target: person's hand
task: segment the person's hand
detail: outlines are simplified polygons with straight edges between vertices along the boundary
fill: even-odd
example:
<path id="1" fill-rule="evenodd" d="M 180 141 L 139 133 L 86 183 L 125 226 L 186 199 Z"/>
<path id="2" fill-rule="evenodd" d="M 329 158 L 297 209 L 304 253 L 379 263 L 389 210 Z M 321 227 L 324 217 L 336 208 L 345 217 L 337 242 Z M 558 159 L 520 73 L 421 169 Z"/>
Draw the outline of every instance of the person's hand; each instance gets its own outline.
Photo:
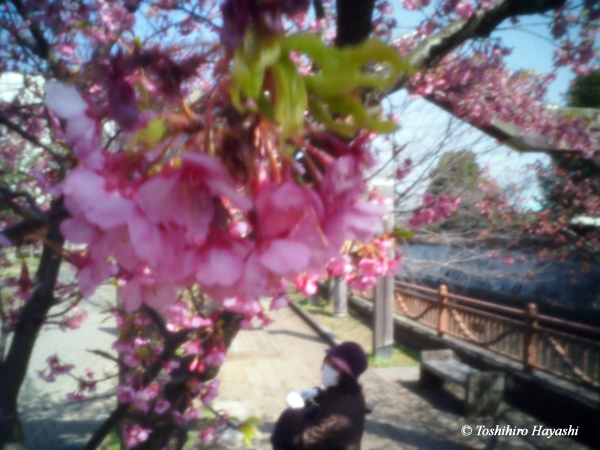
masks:
<path id="1" fill-rule="evenodd" d="M 319 389 L 317 388 L 312 388 L 308 389 L 304 389 L 300 391 L 300 395 L 304 402 L 305 402 L 316 397 L 319 393 Z"/>
<path id="2" fill-rule="evenodd" d="M 300 393 L 299 393 L 295 391 L 291 391 L 287 394 L 286 399 L 286 401 L 288 405 L 292 408 L 296 409 L 298 408 L 302 408 L 305 406 L 305 402 Z"/>

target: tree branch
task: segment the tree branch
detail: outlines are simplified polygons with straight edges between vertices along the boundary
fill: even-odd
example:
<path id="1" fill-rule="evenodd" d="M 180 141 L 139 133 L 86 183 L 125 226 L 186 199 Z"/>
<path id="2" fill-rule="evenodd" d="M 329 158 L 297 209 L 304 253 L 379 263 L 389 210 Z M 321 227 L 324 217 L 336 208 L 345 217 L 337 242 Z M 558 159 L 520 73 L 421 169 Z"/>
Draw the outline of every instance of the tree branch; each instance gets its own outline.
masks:
<path id="1" fill-rule="evenodd" d="M 166 385 L 164 390 L 166 399 L 171 403 L 173 408 L 179 412 L 183 413 L 188 406 L 189 398 L 189 390 L 186 384 L 190 378 L 195 378 L 202 382 L 205 382 L 215 378 L 219 372 L 220 366 L 213 366 L 207 365 L 204 371 L 198 377 L 198 374 L 191 374 L 186 369 L 182 369 L 180 377 L 173 377 L 170 382 Z M 180 426 L 171 421 L 163 421 L 152 426 L 153 431 L 149 439 L 140 446 L 140 450 L 150 450 L 164 447 L 170 438 Z M 222 337 L 226 348 L 229 348 L 240 328 L 240 322 L 243 318 L 242 314 L 234 313 L 226 310 L 221 313 L 219 320 L 222 324 Z"/>
<path id="2" fill-rule="evenodd" d="M 4 236 L 16 246 L 22 245 L 26 240 L 27 237 L 38 232 L 48 225 L 57 223 L 69 217 L 69 213 L 64 206 L 61 196 L 61 199 L 52 202 L 50 210 L 46 213 L 41 215 L 38 220 L 26 219 L 6 228 L 0 232 Z"/>
<path id="3" fill-rule="evenodd" d="M 10 0 L 13 5 L 23 20 L 29 23 L 29 30 L 34 40 L 35 44 L 31 45 L 27 43 L 24 44 L 39 57 L 48 62 L 50 69 L 55 77 L 60 80 L 64 78 L 55 55 L 51 52 L 51 47 L 43 32 L 37 23 L 29 17 L 22 0 Z"/>
<path id="4" fill-rule="evenodd" d="M 107 352 L 100 350 L 95 349 L 97 350 L 87 350 L 88 352 L 102 357 L 114 362 L 118 364 L 120 363 L 118 358 L 113 356 Z"/>
<path id="5" fill-rule="evenodd" d="M 44 214 L 37 206 L 32 196 L 28 193 L 24 191 L 18 191 L 14 192 L 7 188 L 0 186 L 0 204 L 4 204 L 16 214 L 26 219 L 37 221 L 43 220 Z M 18 198 L 23 198 L 31 208 L 29 209 L 26 208 L 13 201 Z"/>
<path id="6" fill-rule="evenodd" d="M 323 5 L 322 0 L 313 0 L 313 6 L 315 11 L 315 15 L 317 19 L 324 19 L 325 17 L 325 13 Z"/>
<path id="7" fill-rule="evenodd" d="M 173 356 L 176 350 L 181 344 L 187 340 L 187 331 L 172 333 L 165 339 L 165 345 L 160 355 L 148 368 L 143 376 L 140 388 L 146 388 L 158 375 L 164 366 Z M 127 413 L 129 408 L 129 404 L 123 403 L 117 406 L 110 415 L 94 433 L 82 450 L 94 450 L 101 444 L 104 439 L 120 421 L 124 418 Z"/>
<path id="8" fill-rule="evenodd" d="M 4 125 L 12 131 L 18 134 L 25 139 L 30 142 L 41 148 L 50 154 L 55 161 L 61 166 L 64 160 L 62 156 L 58 154 L 48 146 L 44 144 L 35 136 L 22 129 L 21 127 L 11 122 L 5 115 L 0 112 L 0 124 Z"/>
<path id="9" fill-rule="evenodd" d="M 18 322 L 14 328 L 13 337 L 6 359 L 0 365 L 0 407 L 3 413 L 0 417 L 0 448 L 6 443 L 17 442 L 23 439 L 17 411 L 17 397 L 26 374 L 28 365 L 35 342 L 49 310 L 54 303 L 54 291 L 62 258 L 54 249 L 63 247 L 64 238 L 60 232 L 58 222 L 54 222 L 49 228 L 46 234 L 46 242 L 44 246 L 36 277 L 38 284 L 30 300 L 25 303 Z M 53 208 L 59 209 L 62 204 L 62 198 L 53 202 Z"/>
<path id="10" fill-rule="evenodd" d="M 6 350 L 6 346 L 8 338 L 9 328 L 6 315 L 4 311 L 2 296 L 2 292 L 0 288 L 0 367 L 4 361 L 5 354 Z"/>
<path id="11" fill-rule="evenodd" d="M 497 1 L 492 9 L 485 11 L 479 11 L 469 19 L 458 19 L 436 34 L 424 40 L 409 56 L 409 61 L 416 69 L 420 70 L 428 68 L 465 42 L 470 39 L 488 37 L 495 28 L 506 19 L 522 15 L 542 14 L 546 12 L 563 6 L 566 0 L 534 0 L 528 1 L 514 0 Z M 402 77 L 391 91 L 394 92 L 404 87 L 407 79 Z"/>

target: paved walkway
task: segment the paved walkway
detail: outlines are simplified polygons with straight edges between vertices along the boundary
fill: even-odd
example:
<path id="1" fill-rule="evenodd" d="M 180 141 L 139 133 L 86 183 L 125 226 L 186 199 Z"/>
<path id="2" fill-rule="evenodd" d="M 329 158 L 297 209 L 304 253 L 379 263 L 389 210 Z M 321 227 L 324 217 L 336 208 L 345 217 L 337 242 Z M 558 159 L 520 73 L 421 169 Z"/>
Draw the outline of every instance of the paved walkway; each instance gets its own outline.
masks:
<path id="1" fill-rule="evenodd" d="M 543 436 L 516 437 L 462 436 L 461 427 L 469 424 L 477 433 L 478 424 L 494 428 L 496 424 L 530 428 L 541 423 L 517 411 L 506 408 L 498 418 L 480 421 L 466 421 L 461 415 L 461 393 L 444 390 L 421 391 L 417 388 L 418 366 L 393 369 L 369 369 L 361 378 L 368 406 L 374 410 L 368 415 L 362 450 L 413 450 L 522 449 L 583 450 L 587 448 L 571 440 L 557 437 L 548 440 Z M 242 419 L 254 415 L 264 420 L 260 435 L 251 448 L 258 450 L 271 450 L 268 440 L 275 421 L 285 406 L 285 396 L 288 391 L 315 386 L 320 383 L 320 368 L 327 345 L 290 307 L 272 314 L 276 322 L 266 329 L 243 330 L 236 338 L 219 375 L 221 382 L 221 395 L 215 405 Z M 65 403 L 65 395 L 73 389 L 73 380 L 63 377 L 53 384 L 42 383 L 35 372 L 45 366 L 45 359 L 56 352 L 66 362 L 77 364 L 78 369 L 90 368 L 98 373 L 113 365 L 85 350 L 90 349 L 110 350 L 115 330 L 111 323 L 102 323 L 99 308 L 95 306 L 87 323 L 80 330 L 72 332 L 44 331 L 31 361 L 29 373 L 20 397 L 20 405 L 23 416 L 28 449 L 60 450 L 66 443 L 80 440 L 84 434 L 93 431 L 106 416 L 114 404 L 114 395 L 98 401 L 73 404 Z M 246 448 L 237 435 L 231 434 L 215 448 L 229 449 Z M 107 287 L 98 292 L 95 302 L 115 293 Z M 109 394 L 114 385 L 109 383 L 100 394 Z"/>
<path id="2" fill-rule="evenodd" d="M 462 415 L 462 393 L 445 389 L 421 390 L 417 387 L 419 371 L 417 366 L 411 367 L 383 369 L 369 368 L 361 378 L 367 403 L 374 411 L 367 417 L 366 429 L 362 445 L 362 450 L 461 450 L 474 449 L 581 450 L 589 448 L 568 438 L 556 437 L 548 439 L 544 436 L 476 436 L 479 426 L 490 428 L 507 426 L 531 429 L 543 423 L 505 405 L 497 418 L 467 421 Z M 266 450 L 271 448 L 268 441 L 274 423 L 285 406 L 285 394 L 290 391 L 318 385 L 324 351 L 328 346 L 290 307 L 272 314 L 276 322 L 266 329 L 242 331 L 238 336 L 221 371 L 221 405 L 239 417 L 256 416 L 263 420 L 262 434 L 253 444 L 252 449 Z M 219 444 L 219 448 L 245 448 L 241 442 L 230 441 Z M 467 438 L 461 432 L 461 428 L 468 424 L 475 432 Z"/>

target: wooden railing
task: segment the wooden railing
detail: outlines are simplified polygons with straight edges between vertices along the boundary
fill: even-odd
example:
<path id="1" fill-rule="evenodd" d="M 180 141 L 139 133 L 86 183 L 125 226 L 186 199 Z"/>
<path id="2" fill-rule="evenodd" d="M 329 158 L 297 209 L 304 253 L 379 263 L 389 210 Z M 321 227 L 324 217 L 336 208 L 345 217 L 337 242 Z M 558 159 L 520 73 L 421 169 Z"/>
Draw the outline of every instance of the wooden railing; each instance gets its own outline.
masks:
<path id="1" fill-rule="evenodd" d="M 539 370 L 597 390 L 600 389 L 600 328 L 592 327 L 539 314 L 536 305 L 532 303 L 522 310 L 449 293 L 444 284 L 437 290 L 396 281 L 394 307 L 395 313 L 437 330 L 438 337 L 451 336 L 522 363 L 524 372 L 530 373 L 534 370 Z"/>

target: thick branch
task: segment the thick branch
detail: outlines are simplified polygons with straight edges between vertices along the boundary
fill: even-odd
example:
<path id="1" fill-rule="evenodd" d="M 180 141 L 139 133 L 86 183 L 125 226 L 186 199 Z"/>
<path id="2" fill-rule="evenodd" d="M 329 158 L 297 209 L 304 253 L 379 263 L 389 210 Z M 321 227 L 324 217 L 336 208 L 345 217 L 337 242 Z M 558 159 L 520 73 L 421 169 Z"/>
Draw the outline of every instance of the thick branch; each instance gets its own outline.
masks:
<path id="1" fill-rule="evenodd" d="M 164 390 L 166 399 L 170 402 L 175 410 L 183 413 L 188 406 L 189 402 L 189 390 L 187 386 L 187 381 L 193 376 L 188 372 L 183 370 L 181 376 L 175 377 L 166 385 Z M 140 446 L 140 450 L 152 450 L 158 448 L 162 448 L 166 446 L 171 436 L 179 429 L 179 425 L 171 421 L 163 421 L 152 426 L 153 431 L 149 439 Z M 223 311 L 219 319 L 222 323 L 222 337 L 226 348 L 229 348 L 240 328 L 240 322 L 243 318 L 243 315 L 227 311 Z M 196 374 L 192 375 L 200 381 L 205 382 L 215 378 L 219 372 L 220 366 L 207 366 L 204 371 L 198 378 Z"/>
<path id="2" fill-rule="evenodd" d="M 468 20 L 464 19 L 456 20 L 436 34 L 424 40 L 410 55 L 410 62 L 416 69 L 426 69 L 468 40 L 475 38 L 488 37 L 495 28 L 506 19 L 521 15 L 542 14 L 548 11 L 561 7 L 565 4 L 565 0 L 532 0 L 528 1 L 518 0 L 503 0 L 497 2 L 493 8 L 487 11 L 480 11 Z M 392 91 L 395 91 L 402 88 L 407 80 L 401 78 Z"/>
<path id="3" fill-rule="evenodd" d="M 29 193 L 22 191 L 17 191 L 15 192 L 0 185 L 0 206 L 5 205 L 16 214 L 26 219 L 37 221 L 43 220 L 43 214 L 36 205 L 35 201 Z M 30 208 L 26 208 L 13 200 L 18 198 L 23 198 Z"/>
<path id="4" fill-rule="evenodd" d="M 325 13 L 323 5 L 322 0 L 313 0 L 313 5 L 315 13 L 315 15 L 317 19 L 324 19 L 325 17 Z"/>
<path id="5" fill-rule="evenodd" d="M 0 419 L 0 447 L 9 442 L 17 442 L 22 439 L 17 412 L 16 402 L 19 391 L 26 374 L 28 365 L 35 342 L 49 310 L 54 303 L 54 291 L 62 258 L 54 249 L 63 247 L 64 239 L 59 230 L 59 223 L 55 222 L 49 228 L 46 234 L 46 241 L 36 276 L 38 284 L 31 298 L 25 305 L 21 312 L 19 320 L 14 329 L 13 338 L 6 358 L 0 366 L 0 408 L 4 412 Z M 62 199 L 54 201 L 54 207 L 58 208 L 57 204 L 62 204 Z"/>
<path id="6" fill-rule="evenodd" d="M 37 220 L 27 219 L 1 230 L 0 233 L 16 246 L 23 244 L 27 239 L 27 237 L 38 232 L 50 224 L 58 223 L 68 217 L 69 215 L 61 200 L 52 203 L 51 207 L 49 212 L 40 216 Z"/>
<path id="7" fill-rule="evenodd" d="M 374 6 L 374 0 L 336 0 L 337 16 L 337 33 L 335 42 L 336 46 L 340 47 L 357 44 L 367 38 L 371 32 L 372 27 L 371 23 Z"/>
<path id="8" fill-rule="evenodd" d="M 26 140 L 48 152 L 52 157 L 58 164 L 62 164 L 63 158 L 48 146 L 44 144 L 35 136 L 31 134 L 24 130 L 19 126 L 10 121 L 5 115 L 0 112 L 0 124 L 5 125 L 9 129 L 14 132 L 18 134 Z"/>
<path id="9" fill-rule="evenodd" d="M 37 56 L 48 62 L 50 68 L 54 76 L 58 79 L 63 79 L 62 72 L 54 54 L 52 53 L 50 45 L 39 25 L 30 17 L 25 8 L 22 0 L 11 0 L 11 2 L 24 21 L 29 22 L 29 30 L 34 40 L 33 44 L 27 44 L 27 47 L 31 49 Z"/>
<path id="10" fill-rule="evenodd" d="M 6 350 L 6 347 L 8 339 L 9 327 L 7 322 L 7 318 L 3 308 L 2 292 L 0 288 L 0 366 L 3 363 Z"/>

